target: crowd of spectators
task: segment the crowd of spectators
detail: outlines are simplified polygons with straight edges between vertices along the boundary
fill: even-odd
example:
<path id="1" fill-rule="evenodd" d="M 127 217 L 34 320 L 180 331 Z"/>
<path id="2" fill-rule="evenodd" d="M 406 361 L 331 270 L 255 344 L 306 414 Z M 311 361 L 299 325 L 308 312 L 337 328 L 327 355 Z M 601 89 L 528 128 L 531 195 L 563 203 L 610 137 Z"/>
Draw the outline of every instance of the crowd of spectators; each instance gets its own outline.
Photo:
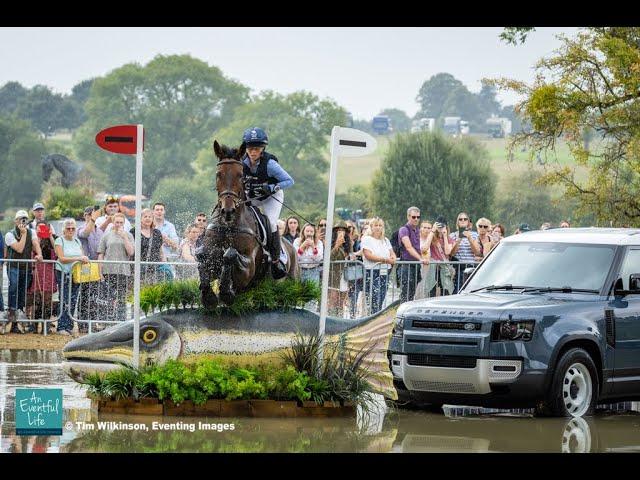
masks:
<path id="1" fill-rule="evenodd" d="M 6 267 L 8 282 L 7 303 L 2 293 L 2 275 L 0 275 L 0 313 L 0 334 L 9 333 L 43 332 L 43 323 L 27 320 L 58 319 L 50 324 L 60 335 L 74 335 L 87 330 L 87 322 L 73 322 L 76 317 L 86 320 L 121 321 L 127 319 L 127 299 L 132 287 L 133 269 L 130 263 L 134 256 L 136 231 L 120 209 L 118 196 L 107 196 L 104 206 L 90 206 L 85 208 L 81 227 L 74 219 L 63 220 L 61 232 L 56 233 L 54 226 L 46 220 L 45 206 L 38 201 L 33 205 L 31 217 L 26 210 L 16 211 L 13 229 L 3 235 L 0 231 L 0 258 Z M 197 268 L 193 265 L 195 254 L 207 224 L 207 214 L 198 213 L 193 223 L 188 226 L 181 242 L 172 223 L 165 218 L 166 205 L 158 202 L 152 208 L 141 211 L 141 283 L 145 285 L 175 278 L 197 278 Z M 73 280 L 75 264 L 88 265 L 97 259 L 95 277 L 79 281 Z M 169 266 L 169 260 L 191 264 Z"/>
<path id="2" fill-rule="evenodd" d="M 59 234 L 46 219 L 45 206 L 38 201 L 33 205 L 31 219 L 26 210 L 19 210 L 15 216 L 13 229 L 0 237 L 0 260 L 4 257 L 9 285 L 7 303 L 0 294 L 0 311 L 6 311 L 0 325 L 0 333 L 42 331 L 42 322 L 28 324 L 30 319 L 58 319 L 56 331 L 63 335 L 74 335 L 87 329 L 86 323 L 80 322 L 74 326 L 75 307 L 83 320 L 123 320 L 127 318 L 126 301 L 133 282 L 133 269 L 129 262 L 133 258 L 137 233 L 120 209 L 117 196 L 108 196 L 103 207 L 91 206 L 84 209 L 84 221 L 79 228 L 74 219 L 66 219 Z M 464 280 L 463 269 L 482 260 L 505 236 L 505 226 L 482 217 L 473 222 L 467 212 L 460 212 L 451 226 L 442 216 L 432 221 L 422 218 L 419 207 L 407 208 L 406 223 L 393 234 L 386 233 L 384 220 L 378 217 L 362 221 L 359 226 L 352 222 L 338 221 L 331 232 L 331 240 L 328 307 L 331 315 L 353 317 L 363 314 L 373 314 L 384 308 L 388 290 L 395 287 L 401 301 L 456 293 Z M 159 202 L 141 212 L 141 256 L 142 264 L 141 283 L 145 285 L 175 278 L 197 278 L 196 251 L 201 244 L 208 220 L 205 213 L 199 212 L 180 238 L 173 223 L 165 218 L 166 206 Z M 282 238 L 291 243 L 297 255 L 302 279 L 321 283 L 327 219 L 301 225 L 297 217 L 291 216 L 278 222 Z M 81 282 L 72 281 L 74 264 L 86 265 L 98 259 L 96 278 Z M 513 234 L 531 230 L 528 224 L 522 223 Z M 563 220 L 558 227 L 570 227 L 569 222 Z M 182 262 L 188 265 L 168 265 L 170 261 Z M 546 221 L 539 229 L 553 228 Z"/>

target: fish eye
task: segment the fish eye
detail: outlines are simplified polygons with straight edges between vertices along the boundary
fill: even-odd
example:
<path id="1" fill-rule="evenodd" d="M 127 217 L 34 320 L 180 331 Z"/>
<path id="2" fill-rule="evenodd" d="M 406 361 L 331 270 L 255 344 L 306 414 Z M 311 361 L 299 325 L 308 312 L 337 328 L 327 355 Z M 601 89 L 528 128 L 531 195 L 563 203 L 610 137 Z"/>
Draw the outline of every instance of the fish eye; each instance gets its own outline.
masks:
<path id="1" fill-rule="evenodd" d="M 142 335 L 142 339 L 144 343 L 151 343 L 157 338 L 157 334 L 155 330 L 151 329 L 147 329 Z"/>

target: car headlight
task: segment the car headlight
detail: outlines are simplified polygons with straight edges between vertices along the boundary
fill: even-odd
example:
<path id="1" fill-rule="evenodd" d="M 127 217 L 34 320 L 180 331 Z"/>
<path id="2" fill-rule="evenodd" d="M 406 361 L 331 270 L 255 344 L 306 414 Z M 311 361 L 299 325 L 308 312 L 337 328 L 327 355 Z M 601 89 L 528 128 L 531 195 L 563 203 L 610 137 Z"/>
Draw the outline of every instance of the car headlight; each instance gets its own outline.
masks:
<path id="1" fill-rule="evenodd" d="M 493 322 L 492 328 L 491 339 L 493 341 L 528 341 L 532 338 L 535 324 L 535 320 L 513 320 L 509 314 L 509 320 L 497 322 Z"/>
<path id="2" fill-rule="evenodd" d="M 400 316 L 397 316 L 395 320 L 395 324 L 393 329 L 392 336 L 398 338 L 402 339 L 403 335 L 404 327 L 404 317 Z"/>

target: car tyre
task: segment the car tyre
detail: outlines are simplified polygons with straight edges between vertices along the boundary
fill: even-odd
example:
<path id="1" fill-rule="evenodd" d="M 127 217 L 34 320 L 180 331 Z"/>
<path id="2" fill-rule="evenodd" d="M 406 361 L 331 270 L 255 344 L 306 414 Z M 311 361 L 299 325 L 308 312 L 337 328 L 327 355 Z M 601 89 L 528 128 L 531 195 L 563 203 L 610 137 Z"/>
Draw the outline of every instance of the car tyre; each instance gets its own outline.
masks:
<path id="1" fill-rule="evenodd" d="M 556 366 L 547 398 L 536 408 L 536 414 L 543 416 L 574 417 L 593 415 L 599 394 L 598 372 L 590 355 L 584 350 L 580 348 L 572 348 L 562 355 Z"/>

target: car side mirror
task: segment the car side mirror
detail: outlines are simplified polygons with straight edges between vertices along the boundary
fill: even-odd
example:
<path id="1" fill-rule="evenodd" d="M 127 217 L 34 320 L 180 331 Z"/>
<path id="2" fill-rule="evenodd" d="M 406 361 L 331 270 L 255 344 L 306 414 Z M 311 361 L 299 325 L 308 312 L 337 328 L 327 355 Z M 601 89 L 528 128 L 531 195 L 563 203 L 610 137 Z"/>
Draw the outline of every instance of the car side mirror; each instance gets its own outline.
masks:
<path id="1" fill-rule="evenodd" d="M 631 274 L 629 277 L 629 291 L 636 292 L 640 293 L 640 273 L 634 273 L 636 274 Z"/>

